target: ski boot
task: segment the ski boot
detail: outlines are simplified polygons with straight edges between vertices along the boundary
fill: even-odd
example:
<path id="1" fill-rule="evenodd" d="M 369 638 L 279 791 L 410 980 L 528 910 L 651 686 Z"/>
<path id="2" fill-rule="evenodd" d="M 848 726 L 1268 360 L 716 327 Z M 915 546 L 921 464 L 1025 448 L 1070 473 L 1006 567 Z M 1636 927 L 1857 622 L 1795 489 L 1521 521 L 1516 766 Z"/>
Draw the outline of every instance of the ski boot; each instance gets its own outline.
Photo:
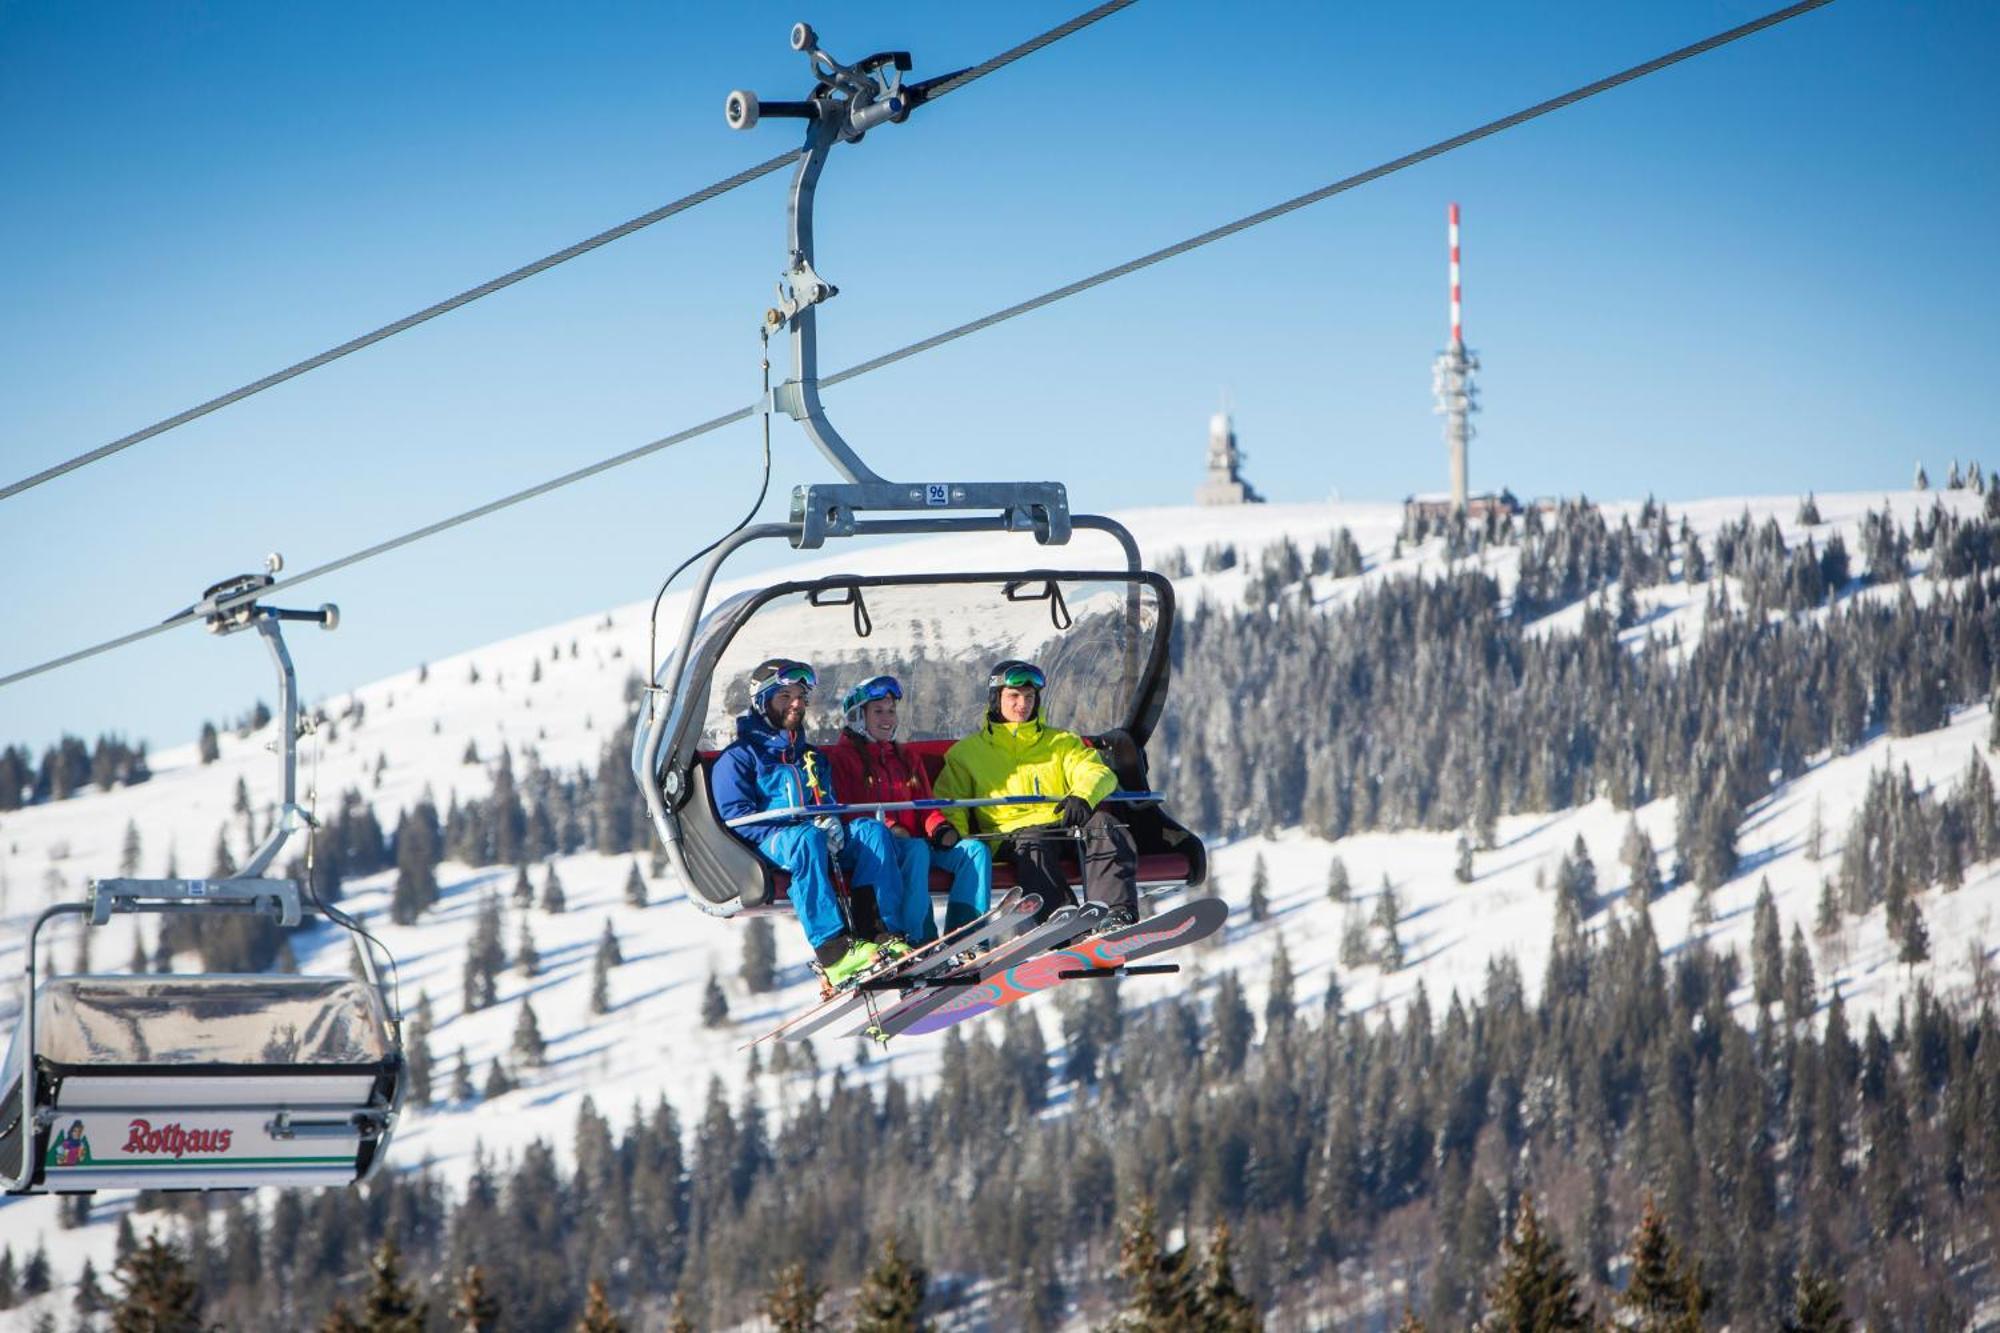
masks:
<path id="1" fill-rule="evenodd" d="M 896 962 L 914 952 L 914 948 L 903 936 L 895 934 L 884 934 L 873 941 L 881 962 L 885 964 Z"/>
<path id="2" fill-rule="evenodd" d="M 829 995 L 850 989 L 882 961 L 878 945 L 868 941 L 856 941 L 837 961 L 821 968 L 822 988 Z"/>

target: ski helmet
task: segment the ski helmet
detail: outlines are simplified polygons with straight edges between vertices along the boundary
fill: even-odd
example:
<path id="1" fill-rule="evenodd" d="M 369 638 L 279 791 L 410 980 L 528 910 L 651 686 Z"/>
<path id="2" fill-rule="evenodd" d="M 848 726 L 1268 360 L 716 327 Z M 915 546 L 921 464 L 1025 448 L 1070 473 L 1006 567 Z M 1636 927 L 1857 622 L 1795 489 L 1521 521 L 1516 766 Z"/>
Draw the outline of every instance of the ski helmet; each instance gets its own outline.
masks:
<path id="1" fill-rule="evenodd" d="M 1025 660 L 1009 659 L 995 665 L 989 677 L 989 718 L 1000 721 L 999 702 L 1002 687 L 1032 688 L 1037 692 L 1036 703 L 1029 720 L 1038 720 L 1042 693 L 1045 688 L 1045 677 L 1040 668 Z"/>
<path id="2" fill-rule="evenodd" d="M 789 685 L 801 686 L 810 694 L 816 684 L 816 677 L 811 665 L 788 658 L 771 658 L 759 663 L 749 675 L 753 706 L 758 713 L 763 713 L 771 697 L 779 688 Z"/>
<path id="3" fill-rule="evenodd" d="M 844 696 L 842 705 L 845 725 L 849 730 L 865 735 L 863 713 L 867 704 L 873 701 L 886 698 L 901 700 L 902 690 L 896 677 L 884 674 L 869 678 L 853 686 Z"/>

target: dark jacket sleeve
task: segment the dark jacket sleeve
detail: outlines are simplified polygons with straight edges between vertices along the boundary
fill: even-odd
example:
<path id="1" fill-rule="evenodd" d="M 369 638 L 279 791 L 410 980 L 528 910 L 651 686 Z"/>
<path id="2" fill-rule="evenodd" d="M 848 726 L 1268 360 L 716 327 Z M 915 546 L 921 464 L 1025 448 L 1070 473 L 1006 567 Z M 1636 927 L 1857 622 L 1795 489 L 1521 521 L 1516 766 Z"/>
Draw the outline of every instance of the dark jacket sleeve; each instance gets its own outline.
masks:
<path id="1" fill-rule="evenodd" d="M 760 812 L 763 808 L 762 795 L 756 781 L 756 759 L 747 745 L 737 744 L 724 749 L 711 768 L 711 788 L 717 814 L 724 821 Z M 732 831 L 749 842 L 760 843 L 780 825 L 772 823 L 739 827 Z"/>

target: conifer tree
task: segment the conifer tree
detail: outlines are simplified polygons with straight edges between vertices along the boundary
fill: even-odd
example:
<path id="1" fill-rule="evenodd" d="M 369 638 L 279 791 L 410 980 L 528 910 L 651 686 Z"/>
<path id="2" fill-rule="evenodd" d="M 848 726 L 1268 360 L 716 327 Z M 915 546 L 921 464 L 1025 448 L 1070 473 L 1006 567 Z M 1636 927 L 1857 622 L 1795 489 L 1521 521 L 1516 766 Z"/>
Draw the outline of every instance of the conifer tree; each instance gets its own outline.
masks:
<path id="1" fill-rule="evenodd" d="M 1271 1034 L 1290 1029 L 1295 1015 L 1294 974 L 1283 934 L 1279 933 L 1276 947 L 1271 960 L 1264 1017 L 1266 1034 Z"/>
<path id="2" fill-rule="evenodd" d="M 450 1091 L 451 1100 L 457 1104 L 463 1104 L 471 1100 L 473 1093 L 469 1061 L 465 1047 L 461 1045 L 457 1050 L 455 1066 Z"/>
<path id="3" fill-rule="evenodd" d="M 1592 1311 L 1583 1304 L 1577 1276 L 1563 1255 L 1559 1243 L 1542 1225 L 1530 1195 L 1523 1194 L 1516 1224 L 1504 1243 L 1501 1269 L 1488 1294 L 1489 1310 L 1481 1326 L 1488 1333 L 1566 1333 L 1570 1330 L 1589 1330 L 1595 1325 Z"/>
<path id="4" fill-rule="evenodd" d="M 1657 855 L 1651 840 L 1634 818 L 1629 820 L 1621 850 L 1621 859 L 1628 873 L 1629 892 L 1636 902 L 1649 902 L 1658 897 L 1662 888 Z"/>
<path id="5" fill-rule="evenodd" d="M 204 1298 L 178 1248 L 150 1234 L 119 1264 L 116 1275 L 122 1289 L 111 1319 L 112 1333 L 209 1333 L 203 1317 Z"/>
<path id="6" fill-rule="evenodd" d="M 1767 876 L 1761 880 L 1753 914 L 1752 968 L 1754 1001 L 1761 1009 L 1781 1000 L 1783 991 L 1783 948 L 1781 928 Z"/>
<path id="7" fill-rule="evenodd" d="M 555 864 L 552 860 L 548 865 L 541 897 L 541 907 L 544 912 L 551 914 L 562 914 L 566 909 L 566 896 Z"/>
<path id="8" fill-rule="evenodd" d="M 1254 857 L 1248 907 L 1252 922 L 1262 922 L 1268 919 L 1270 911 L 1269 900 L 1269 872 L 1263 855 L 1261 851 Z"/>
<path id="9" fill-rule="evenodd" d="M 100 1285 L 92 1258 L 86 1255 L 80 1270 L 71 1307 L 80 1315 L 94 1315 L 105 1308 L 105 1295 Z"/>
<path id="10" fill-rule="evenodd" d="M 1640 1222 L 1634 1232 L 1629 1253 L 1631 1268 L 1627 1286 L 1615 1302 L 1630 1317 L 1629 1327 L 1640 1333 L 1702 1333 L 1701 1316 L 1709 1301 L 1692 1266 L 1685 1260 L 1653 1198 L 1648 1194 Z"/>
<path id="11" fill-rule="evenodd" d="M 495 1057 L 480 1092 L 482 1100 L 491 1100 L 516 1090 L 518 1084 L 499 1057 Z"/>
<path id="12" fill-rule="evenodd" d="M 1460 883 L 1468 885 L 1475 878 L 1474 869 L 1473 848 L 1469 836 L 1464 832 L 1459 833 L 1455 848 L 1454 878 Z"/>
<path id="13" fill-rule="evenodd" d="M 775 1284 L 764 1296 L 760 1310 L 772 1326 L 773 1333 L 830 1333 L 830 1326 L 823 1317 L 820 1308 L 826 1296 L 826 1288 L 811 1280 L 803 1263 L 791 1263 L 780 1270 Z"/>
<path id="14" fill-rule="evenodd" d="M 1815 936 L 1824 941 L 1832 939 L 1840 931 L 1841 917 L 1837 893 L 1832 877 L 1823 877 L 1821 891 L 1815 916 Z"/>
<path id="15" fill-rule="evenodd" d="M 1348 871 L 1343 859 L 1337 855 L 1330 860 L 1327 879 L 1327 896 L 1331 902 L 1345 903 L 1350 900 L 1352 891 Z"/>
<path id="16" fill-rule="evenodd" d="M 119 867 L 120 875 L 126 877 L 133 877 L 139 874 L 142 844 L 139 831 L 134 820 L 128 820 L 122 840 Z"/>
<path id="17" fill-rule="evenodd" d="M 533 887 L 528 874 L 527 865 L 524 863 L 517 866 L 517 873 L 513 883 L 510 895 L 511 904 L 518 909 L 524 909 L 532 906 L 535 898 Z"/>
<path id="18" fill-rule="evenodd" d="M 594 956 L 589 999 L 589 1011 L 596 1016 L 610 1012 L 609 978 L 610 967 L 605 950 L 601 946 Z"/>
<path id="19" fill-rule="evenodd" d="M 205 766 L 216 762 L 219 758 L 219 744 L 218 733 L 212 722 L 205 721 L 202 726 L 198 743 L 199 762 Z"/>
<path id="20" fill-rule="evenodd" d="M 1365 965 L 1369 960 L 1369 951 L 1366 931 L 1358 906 L 1350 904 L 1343 922 L 1339 959 L 1342 966 L 1356 968 Z"/>
<path id="21" fill-rule="evenodd" d="M 428 1303 L 418 1298 L 414 1283 L 404 1279 L 400 1250 L 393 1237 L 385 1237 L 371 1257 L 369 1264 L 370 1284 L 362 1302 L 359 1323 L 364 1333 L 424 1333 Z"/>
<path id="22" fill-rule="evenodd" d="M 704 1027 L 715 1028 L 720 1026 L 728 1020 L 729 1007 L 726 996 L 715 974 L 711 972 L 705 989 L 700 1014 Z"/>
<path id="23" fill-rule="evenodd" d="M 649 894 L 645 878 L 641 874 L 637 860 L 631 862 L 624 888 L 624 899 L 627 905 L 637 908 L 648 907 Z"/>
<path id="24" fill-rule="evenodd" d="M 1797 1276 L 1794 1306 L 1784 1325 L 1785 1333 L 1850 1333 L 1854 1325 L 1846 1313 L 1844 1300 L 1838 1283 L 1808 1265 L 1800 1270 Z"/>
<path id="25" fill-rule="evenodd" d="M 32 1297 L 47 1293 L 51 1284 L 51 1269 L 44 1242 L 38 1238 L 37 1246 L 23 1265 L 21 1277 L 21 1291 L 24 1296 Z"/>
<path id="26" fill-rule="evenodd" d="M 227 879 L 236 875 L 238 867 L 229 847 L 227 825 L 223 824 L 218 830 L 209 875 L 211 879 Z"/>
<path id="27" fill-rule="evenodd" d="M 1785 971 L 1785 1009 L 1788 1022 L 1796 1024 L 1810 1018 L 1816 1009 L 1816 983 L 1811 956 L 1802 928 L 1795 921 L 1787 952 Z"/>
<path id="28" fill-rule="evenodd" d="M 523 978 L 532 978 L 539 974 L 540 959 L 527 916 L 523 915 L 520 920 L 515 956 L 515 969 Z"/>
<path id="29" fill-rule="evenodd" d="M 1913 969 L 1916 964 L 1926 961 L 1930 955 L 1929 932 L 1921 908 L 1912 900 L 1904 909 L 1898 935 L 1899 948 L 1898 961 Z"/>
<path id="30" fill-rule="evenodd" d="M 11 1308 L 18 1300 L 16 1265 L 11 1243 L 0 1247 L 0 1310 Z"/>
<path id="31" fill-rule="evenodd" d="M 408 1068 L 408 1097 L 418 1106 L 429 1106 L 433 1096 L 434 1063 L 428 1040 L 433 1024 L 431 1004 L 427 989 L 419 992 L 417 1011 L 410 1025 L 406 1042 L 406 1056 Z"/>
<path id="32" fill-rule="evenodd" d="M 544 1061 L 546 1052 L 537 1017 L 530 1001 L 523 997 L 520 1006 L 510 1048 L 517 1065 L 530 1068 L 540 1066 Z"/>
<path id="33" fill-rule="evenodd" d="M 133 949 L 127 963 L 127 971 L 133 975 L 144 975 L 148 970 L 148 955 L 144 947 L 142 931 L 135 920 L 133 928 Z"/>
<path id="34" fill-rule="evenodd" d="M 775 989 L 776 959 L 776 945 L 774 929 L 768 917 L 759 916 L 752 919 L 744 929 L 742 958 L 739 974 L 750 994 L 766 993 Z"/>
<path id="35" fill-rule="evenodd" d="M 1400 969 L 1404 962 L 1403 948 L 1398 931 L 1400 908 L 1394 888 L 1385 872 L 1373 919 L 1373 926 L 1382 933 L 1373 954 L 1385 971 L 1393 972 Z"/>
<path id="36" fill-rule="evenodd" d="M 466 1265 L 454 1287 L 453 1300 L 448 1312 L 451 1323 L 451 1333 L 496 1333 L 500 1326 L 501 1305 L 499 1299 L 487 1288 L 484 1270 L 477 1263 Z"/>
<path id="37" fill-rule="evenodd" d="M 877 1258 L 867 1271 L 856 1297 L 853 1333 L 919 1333 L 929 1327 L 921 1314 L 928 1287 L 928 1273 L 922 1265 L 904 1253 L 901 1239 L 892 1232 L 882 1240 Z"/>
<path id="38" fill-rule="evenodd" d="M 462 973 L 463 1007 L 469 1013 L 492 1005 L 497 998 L 497 979 L 506 962 L 501 936 L 502 926 L 498 899 L 490 893 L 484 898 L 469 944 Z"/>
<path id="39" fill-rule="evenodd" d="M 1237 1287 L 1231 1264 L 1231 1233 L 1226 1221 L 1219 1222 L 1211 1232 L 1196 1291 L 1197 1327 L 1210 1333 L 1260 1333 L 1262 1322 L 1254 1302 Z"/>
<path id="40" fill-rule="evenodd" d="M 1163 1250 L 1155 1204 L 1150 1198 L 1142 1198 L 1120 1225 L 1119 1274 L 1128 1289 L 1123 1321 L 1126 1327 L 1156 1333 L 1198 1327 L 1199 1303 L 1194 1274 L 1185 1248 L 1169 1253 Z"/>
<path id="41" fill-rule="evenodd" d="M 626 1325 L 612 1309 L 602 1278 L 592 1277 L 588 1284 L 585 1307 L 575 1326 L 575 1333 L 626 1333 Z"/>

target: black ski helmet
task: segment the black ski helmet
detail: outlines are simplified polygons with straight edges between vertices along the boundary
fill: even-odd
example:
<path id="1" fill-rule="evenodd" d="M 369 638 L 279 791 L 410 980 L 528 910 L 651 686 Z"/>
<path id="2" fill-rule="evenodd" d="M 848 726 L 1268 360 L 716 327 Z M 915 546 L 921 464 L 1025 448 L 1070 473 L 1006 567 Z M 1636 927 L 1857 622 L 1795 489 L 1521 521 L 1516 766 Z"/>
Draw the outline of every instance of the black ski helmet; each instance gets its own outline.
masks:
<path id="1" fill-rule="evenodd" d="M 1039 720 L 1042 695 L 1045 690 L 1045 676 L 1041 669 L 1030 662 L 1018 659 L 1009 659 L 996 664 L 989 675 L 989 721 L 1002 721 L 998 706 L 1001 689 L 1008 686 L 1017 688 L 1030 687 L 1036 689 L 1036 704 L 1028 720 Z"/>

